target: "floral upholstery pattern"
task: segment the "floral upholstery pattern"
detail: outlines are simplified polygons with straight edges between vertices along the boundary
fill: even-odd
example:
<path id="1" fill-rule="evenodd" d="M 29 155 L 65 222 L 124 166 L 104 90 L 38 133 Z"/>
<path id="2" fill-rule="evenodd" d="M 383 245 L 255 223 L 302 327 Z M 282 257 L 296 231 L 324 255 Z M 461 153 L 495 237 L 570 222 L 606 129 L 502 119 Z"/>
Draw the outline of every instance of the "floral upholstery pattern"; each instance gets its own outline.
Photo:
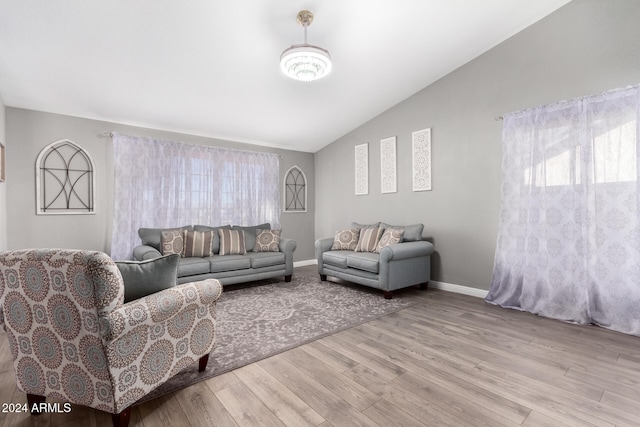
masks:
<path id="1" fill-rule="evenodd" d="M 212 350 L 215 340 L 215 304 L 222 291 L 220 283 L 214 279 L 180 285 L 125 304 L 123 282 L 119 270 L 109 256 L 101 252 L 57 249 L 33 249 L 0 253 L 0 322 L 8 337 L 18 387 L 26 393 L 57 398 L 116 414 L 121 412 L 184 368 Z"/>

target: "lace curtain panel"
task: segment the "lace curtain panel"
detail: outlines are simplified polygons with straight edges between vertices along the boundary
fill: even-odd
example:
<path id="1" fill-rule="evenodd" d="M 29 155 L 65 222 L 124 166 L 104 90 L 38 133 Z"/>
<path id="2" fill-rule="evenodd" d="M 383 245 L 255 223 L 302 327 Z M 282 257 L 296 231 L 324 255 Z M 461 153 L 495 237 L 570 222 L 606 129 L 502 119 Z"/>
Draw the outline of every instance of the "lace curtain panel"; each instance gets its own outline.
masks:
<path id="1" fill-rule="evenodd" d="M 186 225 L 253 225 L 269 222 L 273 228 L 279 227 L 280 210 L 279 158 L 276 154 L 251 152 L 165 141 L 142 137 L 113 134 L 113 145 L 115 184 L 115 200 L 111 250 L 111 257 L 115 259 L 131 259 L 133 248 L 141 243 L 137 233 L 140 227 L 157 228 L 168 228 Z"/>
<path id="2" fill-rule="evenodd" d="M 491 288 L 486 300 L 493 304 L 531 312 L 543 316 L 581 324 L 591 323 L 629 334 L 640 335 L 640 189 L 638 185 L 638 132 L 640 113 L 640 88 L 636 86 L 599 95 L 505 115 L 503 126 L 503 165 L 500 223 Z"/>

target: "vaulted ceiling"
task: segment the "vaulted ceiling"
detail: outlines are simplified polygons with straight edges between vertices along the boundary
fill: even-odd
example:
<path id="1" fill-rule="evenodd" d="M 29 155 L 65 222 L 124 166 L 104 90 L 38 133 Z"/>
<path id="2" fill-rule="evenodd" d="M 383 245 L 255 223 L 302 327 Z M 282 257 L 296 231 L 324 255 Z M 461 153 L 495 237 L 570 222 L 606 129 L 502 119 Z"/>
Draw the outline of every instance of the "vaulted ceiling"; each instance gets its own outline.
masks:
<path id="1" fill-rule="evenodd" d="M 566 0 L 247 0 L 55 0 L 0 0 L 0 94 L 6 106 L 37 110 L 309 152 L 313 153 L 569 2 Z M 279 57 L 284 48 L 303 42 L 303 28 L 296 23 L 296 13 L 306 8 L 316 16 L 308 31 L 308 42 L 330 50 L 334 68 L 330 76 L 310 84 L 287 79 L 279 69 Z"/>

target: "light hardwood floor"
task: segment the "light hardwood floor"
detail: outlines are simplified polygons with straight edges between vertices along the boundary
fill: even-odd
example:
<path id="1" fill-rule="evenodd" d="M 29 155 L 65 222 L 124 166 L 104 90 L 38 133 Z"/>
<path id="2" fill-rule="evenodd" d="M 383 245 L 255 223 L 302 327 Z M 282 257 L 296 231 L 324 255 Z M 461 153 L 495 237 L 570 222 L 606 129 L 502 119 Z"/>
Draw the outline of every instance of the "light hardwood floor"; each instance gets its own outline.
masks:
<path id="1" fill-rule="evenodd" d="M 352 426 L 562 426 L 566 425 L 640 426 L 640 338 L 626 335 L 591 326 L 577 326 L 487 304 L 481 299 L 435 290 L 408 289 L 403 292 L 419 302 L 414 306 L 197 384 L 175 393 L 135 407 L 132 411 L 130 426 Z M 70 413 L 45 414 L 35 417 L 24 414 L 0 413 L 0 426 L 111 426 L 110 414 L 74 405 Z M 6 337 L 2 334 L 0 345 L 0 403 L 24 403 L 27 397 L 16 389 Z"/>

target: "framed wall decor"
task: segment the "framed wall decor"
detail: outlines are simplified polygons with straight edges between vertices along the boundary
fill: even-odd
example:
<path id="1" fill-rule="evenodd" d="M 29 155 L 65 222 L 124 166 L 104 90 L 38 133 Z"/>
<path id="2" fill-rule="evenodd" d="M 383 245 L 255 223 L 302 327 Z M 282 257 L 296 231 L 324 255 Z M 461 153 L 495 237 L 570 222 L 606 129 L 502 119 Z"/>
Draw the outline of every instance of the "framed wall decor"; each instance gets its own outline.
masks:
<path id="1" fill-rule="evenodd" d="M 432 189 L 431 164 L 431 128 L 420 130 L 412 133 L 412 155 L 413 177 L 413 191 L 429 191 Z"/>
<path id="2" fill-rule="evenodd" d="M 0 182 L 4 182 L 5 180 L 5 148 L 4 144 L 0 143 Z"/>
<path id="3" fill-rule="evenodd" d="M 368 164 L 368 143 L 366 143 L 355 146 L 355 195 L 367 195 L 369 191 Z"/>
<path id="4" fill-rule="evenodd" d="M 381 193 L 395 193 L 397 190 L 397 174 L 396 167 L 397 163 L 396 156 L 396 136 L 380 140 L 381 168 Z"/>

